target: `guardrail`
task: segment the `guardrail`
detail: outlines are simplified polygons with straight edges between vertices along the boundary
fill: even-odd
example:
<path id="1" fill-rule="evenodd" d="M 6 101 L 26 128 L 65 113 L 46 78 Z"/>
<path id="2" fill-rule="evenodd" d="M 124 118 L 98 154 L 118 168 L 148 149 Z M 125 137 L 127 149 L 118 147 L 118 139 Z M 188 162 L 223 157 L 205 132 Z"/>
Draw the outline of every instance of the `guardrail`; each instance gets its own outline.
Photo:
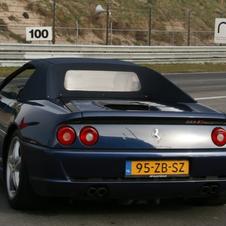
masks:
<path id="1" fill-rule="evenodd" d="M 30 60 L 43 58 L 62 57 L 103 58 L 108 59 L 114 59 L 125 60 L 140 63 L 193 63 L 216 62 L 226 62 L 226 46 L 114 46 L 92 45 L 80 45 L 36 44 L 10 44 L 0 43 L 0 66 L 19 66 Z"/>

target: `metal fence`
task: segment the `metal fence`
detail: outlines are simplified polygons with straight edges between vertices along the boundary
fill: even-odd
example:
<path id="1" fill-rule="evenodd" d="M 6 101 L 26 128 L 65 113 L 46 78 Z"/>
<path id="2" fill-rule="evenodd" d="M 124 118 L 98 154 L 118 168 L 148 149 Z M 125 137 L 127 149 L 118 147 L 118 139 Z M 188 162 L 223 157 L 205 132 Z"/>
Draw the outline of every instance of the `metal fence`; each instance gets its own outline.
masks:
<path id="1" fill-rule="evenodd" d="M 185 63 L 193 63 L 216 62 L 226 62 L 226 46 L 152 46 L 121 46 L 99 45 L 81 45 L 37 44 L 0 44 L 0 66 L 20 66 L 30 60 L 43 58 L 64 57 L 100 58 L 109 59 L 116 59 L 130 61 L 137 63 Z"/>
<path id="2" fill-rule="evenodd" d="M 39 7 L 44 1 L 36 0 L 25 1 L 9 0 L 0 0 L 0 43 L 28 43 L 26 40 L 25 31 L 27 26 L 53 26 L 56 37 L 54 42 L 57 44 L 68 44 L 85 45 L 90 44 L 101 45 L 106 43 L 106 31 L 108 28 L 108 38 L 107 43 L 110 45 L 141 45 L 145 46 L 150 45 L 163 45 L 181 46 L 185 45 L 198 46 L 209 46 L 214 45 L 214 22 L 216 17 L 223 17 L 225 12 L 223 10 L 226 5 L 226 1 L 219 1 L 219 8 L 197 8 L 191 9 L 183 5 L 179 8 L 167 8 L 162 5 L 154 6 L 150 4 L 146 4 L 147 8 L 141 8 L 139 9 L 133 8 L 132 3 L 130 6 L 121 4 L 120 10 L 115 2 L 111 7 L 111 14 L 109 18 L 109 23 L 107 28 L 105 23 L 106 15 L 95 15 L 95 7 L 100 1 L 105 8 L 109 1 L 102 0 L 98 1 L 86 0 L 69 0 L 67 1 L 76 4 L 77 10 L 82 12 L 82 3 L 88 2 L 89 6 L 84 16 L 82 13 L 68 19 L 66 12 L 71 10 L 66 6 L 61 5 L 55 0 L 46 0 L 46 6 L 45 11 Z M 44 41 L 35 42 L 31 43 L 49 43 Z M 56 7 L 54 12 L 54 2 Z M 216 1 L 209 0 L 211 3 Z"/>
<path id="3" fill-rule="evenodd" d="M 56 36 L 56 44 L 73 44 L 77 45 L 94 44 L 105 44 L 105 35 L 104 37 L 105 29 L 103 28 L 97 28 L 69 27 L 56 27 L 56 31 L 59 35 Z M 132 41 L 132 45 L 139 45 L 148 46 L 148 36 L 149 30 L 119 29 L 109 28 L 109 45 L 131 45 L 131 39 Z M 187 31 L 177 31 L 171 30 L 167 31 L 163 30 L 152 30 L 152 38 L 155 43 L 150 45 L 170 45 L 174 46 L 187 45 L 185 40 L 178 40 L 178 37 L 183 36 L 183 37 L 187 36 Z M 7 25 L 7 29 L 13 30 L 16 33 L 11 33 L 8 31 L 6 31 L 6 25 L 0 25 L 0 43 L 16 43 L 14 42 L 23 43 L 27 43 L 25 34 L 27 26 L 20 25 L 22 26 Z M 189 34 L 192 38 L 189 45 L 193 46 L 197 46 L 216 45 L 213 43 L 214 37 L 214 31 L 193 31 Z M 89 36 L 89 33 L 94 33 L 98 32 L 100 38 L 91 41 L 91 42 L 83 38 L 85 36 Z M 51 42 L 45 41 L 35 41 L 29 42 L 34 44 L 41 43 L 46 44 Z M 128 36 L 133 37 L 129 40 L 119 38 L 122 36 Z M 208 37 L 208 39 L 201 41 L 203 36 Z M 62 35 L 66 33 L 71 33 L 65 37 Z"/>

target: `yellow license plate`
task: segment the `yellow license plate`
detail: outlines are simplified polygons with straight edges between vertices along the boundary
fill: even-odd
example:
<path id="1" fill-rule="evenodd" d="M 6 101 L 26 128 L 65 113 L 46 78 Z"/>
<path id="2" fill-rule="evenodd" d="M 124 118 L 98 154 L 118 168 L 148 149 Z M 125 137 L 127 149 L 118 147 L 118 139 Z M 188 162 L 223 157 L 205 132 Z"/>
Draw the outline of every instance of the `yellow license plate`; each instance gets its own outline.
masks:
<path id="1" fill-rule="evenodd" d="M 189 161 L 187 160 L 168 160 L 164 161 L 126 161 L 126 165 L 125 174 L 127 176 L 142 176 L 157 177 L 178 176 L 182 176 L 189 175 Z"/>

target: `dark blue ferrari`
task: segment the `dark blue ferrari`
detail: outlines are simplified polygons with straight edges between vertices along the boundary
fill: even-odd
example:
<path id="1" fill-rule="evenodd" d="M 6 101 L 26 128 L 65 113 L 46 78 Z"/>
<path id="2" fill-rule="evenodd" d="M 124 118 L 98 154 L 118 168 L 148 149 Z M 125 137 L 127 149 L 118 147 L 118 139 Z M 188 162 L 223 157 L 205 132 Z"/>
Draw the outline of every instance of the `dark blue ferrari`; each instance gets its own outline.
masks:
<path id="1" fill-rule="evenodd" d="M 70 58 L 54 59 L 32 60 L 7 77 L 0 85 L 0 176 L 5 183 L 9 202 L 13 209 L 31 209 L 41 207 L 47 197 L 66 197 L 78 200 L 134 200 L 147 200 L 180 197 L 188 199 L 194 204 L 205 205 L 218 205 L 226 203 L 226 118 L 224 114 L 200 104 L 161 75 L 153 70 L 127 62 L 112 60 Z"/>

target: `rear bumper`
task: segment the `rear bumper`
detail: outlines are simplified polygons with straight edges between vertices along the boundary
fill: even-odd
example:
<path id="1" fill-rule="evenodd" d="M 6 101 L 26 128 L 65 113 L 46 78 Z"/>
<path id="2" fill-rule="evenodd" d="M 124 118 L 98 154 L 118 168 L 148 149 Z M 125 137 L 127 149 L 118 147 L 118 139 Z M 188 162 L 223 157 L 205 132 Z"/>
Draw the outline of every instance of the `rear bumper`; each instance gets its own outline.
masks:
<path id="1" fill-rule="evenodd" d="M 162 198 L 185 197 L 200 197 L 216 195 L 226 193 L 226 181 L 182 181 L 170 181 L 152 182 L 148 181 L 142 182 L 133 182 L 113 181 L 109 182 L 99 181 L 58 181 L 42 180 L 31 178 L 31 183 L 34 190 L 37 194 L 41 196 L 56 197 L 67 197 L 79 199 L 107 198 L 112 199 L 151 199 Z M 211 190 L 204 190 L 205 187 L 217 186 L 217 191 L 216 189 L 212 194 Z M 100 189 L 105 189 L 104 191 Z"/>
<path id="2" fill-rule="evenodd" d="M 22 148 L 29 173 L 30 181 L 32 187 L 35 193 L 41 196 L 64 197 L 68 197 L 80 199 L 100 198 L 119 199 L 146 199 L 159 198 L 188 197 L 207 196 L 226 193 L 226 152 L 222 150 L 196 152 L 175 150 L 156 152 L 126 152 L 106 151 L 99 152 L 94 150 L 90 151 L 59 150 L 55 150 L 25 143 L 23 143 Z M 137 179 L 125 177 L 125 164 L 126 160 L 147 160 L 163 160 L 187 159 L 190 163 L 190 173 L 189 177 L 179 178 L 143 178 Z M 217 188 L 212 192 L 211 187 Z"/>

